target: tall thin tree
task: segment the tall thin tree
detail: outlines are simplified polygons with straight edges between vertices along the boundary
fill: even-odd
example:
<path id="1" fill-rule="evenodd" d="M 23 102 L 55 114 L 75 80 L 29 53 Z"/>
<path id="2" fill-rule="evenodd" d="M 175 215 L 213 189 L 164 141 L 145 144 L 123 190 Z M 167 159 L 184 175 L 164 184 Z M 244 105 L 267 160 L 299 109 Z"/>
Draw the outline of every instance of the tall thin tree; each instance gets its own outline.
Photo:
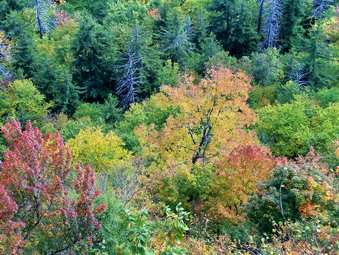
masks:
<path id="1" fill-rule="evenodd" d="M 120 98 L 120 104 L 122 108 L 128 109 L 131 103 L 136 103 L 137 99 L 137 95 L 140 90 L 140 88 L 143 83 L 144 78 L 141 72 L 143 68 L 142 65 L 142 60 L 141 56 L 134 51 L 132 47 L 129 47 L 127 54 L 127 56 L 120 59 L 123 64 L 116 66 L 121 71 L 121 75 L 118 80 L 117 88 L 116 89 L 116 93 Z"/>
<path id="2" fill-rule="evenodd" d="M 29 6 L 33 9 L 37 26 L 39 33 L 41 39 L 45 34 L 51 33 L 49 32 L 55 27 L 56 23 L 52 13 L 50 10 L 53 8 L 53 4 L 52 6 L 53 1 L 51 0 L 31 0 L 31 5 L 33 6 Z"/>
<path id="3" fill-rule="evenodd" d="M 264 35 L 265 39 L 264 40 L 261 44 L 261 50 L 263 51 L 268 48 L 273 48 L 277 46 L 278 44 L 278 39 L 280 27 L 280 18 L 282 17 L 282 13 L 281 0 L 269 0 L 269 1 L 265 6 L 264 13 L 265 11 L 266 17 L 264 24 Z"/>

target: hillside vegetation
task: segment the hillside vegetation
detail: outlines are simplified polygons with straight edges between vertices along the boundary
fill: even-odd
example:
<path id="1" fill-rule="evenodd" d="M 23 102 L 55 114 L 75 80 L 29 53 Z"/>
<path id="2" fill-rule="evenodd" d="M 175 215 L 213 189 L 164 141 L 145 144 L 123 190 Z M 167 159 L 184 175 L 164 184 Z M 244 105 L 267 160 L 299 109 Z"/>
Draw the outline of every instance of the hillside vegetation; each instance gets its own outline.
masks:
<path id="1" fill-rule="evenodd" d="M 331 0 L 52 0 L 1 0 L 0 11 L 0 254 L 48 255 L 85 254 L 97 255 L 124 254 L 146 255 L 293 254 L 337 254 L 339 247 L 339 198 L 338 194 L 339 146 L 339 55 L 338 2 Z"/>

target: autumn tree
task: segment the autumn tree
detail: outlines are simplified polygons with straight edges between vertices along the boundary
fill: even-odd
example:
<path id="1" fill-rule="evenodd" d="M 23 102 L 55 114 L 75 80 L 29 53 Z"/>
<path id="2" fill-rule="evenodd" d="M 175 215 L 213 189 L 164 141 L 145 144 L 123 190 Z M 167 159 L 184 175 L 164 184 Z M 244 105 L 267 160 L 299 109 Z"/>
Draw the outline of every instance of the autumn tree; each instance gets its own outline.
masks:
<path id="1" fill-rule="evenodd" d="M 245 144 L 250 144 L 254 142 L 254 134 L 245 130 L 245 128 L 253 124 L 255 120 L 255 113 L 248 106 L 246 102 L 250 88 L 248 77 L 242 72 L 235 73 L 228 69 L 220 68 L 211 71 L 208 78 L 201 80 L 199 85 L 193 85 L 193 77 L 187 77 L 185 81 L 180 83 L 178 87 L 163 86 L 162 91 L 154 96 L 156 103 L 161 109 L 165 109 L 169 107 L 180 108 L 180 112 L 176 117 L 169 116 L 164 127 L 161 131 L 157 131 L 152 128 L 152 124 L 148 129 L 141 125 L 139 132 L 145 131 L 148 136 L 148 139 L 143 139 L 143 144 L 147 147 L 151 145 L 156 147 L 168 163 L 172 162 L 191 163 L 195 164 L 199 160 L 205 161 L 216 157 L 225 151 L 229 151 L 236 147 L 233 142 L 239 137 L 243 138 L 241 143 Z"/>
<path id="2" fill-rule="evenodd" d="M 11 199 L 5 186 L 0 184 L 0 209 L 1 213 L 0 220 L 0 252 L 4 254 L 14 254 L 20 251 L 16 248 L 21 244 L 22 240 L 20 230 L 24 228 L 24 223 L 18 222 L 13 221 L 14 216 L 13 214 L 17 212 L 19 208 L 17 204 Z"/>
<path id="3" fill-rule="evenodd" d="M 89 248 L 94 238 L 94 232 L 101 227 L 95 216 L 105 209 L 105 205 L 101 205 L 96 208 L 92 205 L 100 194 L 95 188 L 95 174 L 89 165 L 84 169 L 77 165 L 75 174 L 72 169 L 72 156 L 70 151 L 64 144 L 58 132 L 54 135 L 48 133 L 43 137 L 39 129 L 32 127 L 31 123 L 27 122 L 25 131 L 23 131 L 19 122 L 14 120 L 1 128 L 9 145 L 9 150 L 4 154 L 4 159 L 0 164 L 0 189 L 1 195 L 0 204 L 2 212 L 0 216 L 0 223 L 5 221 L 5 225 L 1 224 L 2 231 L 0 243 L 10 244 L 12 247 L 4 246 L 13 254 L 23 253 L 28 254 L 34 252 L 52 254 L 75 251 L 82 252 Z"/>
<path id="4" fill-rule="evenodd" d="M 259 145 L 254 133 L 247 128 L 255 122 L 256 116 L 253 110 L 246 103 L 250 89 L 249 78 L 242 72 L 236 72 L 223 68 L 210 70 L 210 74 L 197 85 L 193 85 L 193 77 L 188 77 L 176 87 L 163 86 L 161 92 L 152 97 L 156 106 L 165 109 L 172 107 L 181 109 L 176 115 L 170 115 L 163 127 L 159 130 L 153 124 L 140 126 L 135 129 L 142 147 L 142 156 L 149 161 L 149 172 L 154 175 L 154 185 L 159 188 L 157 196 L 168 201 L 175 201 L 175 197 L 188 201 L 201 199 L 193 194 L 199 193 L 186 190 L 194 187 L 189 184 L 198 177 L 194 174 L 204 175 L 209 171 L 212 176 L 215 174 L 212 166 L 239 146 Z M 181 187 L 185 187 L 186 191 L 191 195 L 187 197 L 182 197 Z M 254 177 L 250 175 L 245 179 Z M 203 185 L 210 185 L 208 182 Z"/>
<path id="5" fill-rule="evenodd" d="M 107 180 L 107 176 L 114 174 L 114 167 L 124 163 L 124 161 L 130 158 L 130 152 L 123 148 L 124 144 L 121 139 L 112 132 L 105 134 L 102 131 L 100 127 L 88 127 L 85 129 L 80 131 L 78 135 L 73 139 L 68 140 L 67 145 L 69 145 L 73 154 L 74 160 L 84 165 L 90 164 L 96 172 L 100 174 L 101 180 L 101 188 L 105 189 Z"/>
<path id="6" fill-rule="evenodd" d="M 213 180 L 211 192 L 211 198 L 207 203 L 208 210 L 213 216 L 216 221 L 225 218 L 236 221 L 240 220 L 244 214 L 240 209 L 240 206 L 247 202 L 248 196 L 256 192 L 257 190 L 257 183 L 268 179 L 270 171 L 274 169 L 276 162 L 275 158 L 270 153 L 269 148 L 251 145 L 246 146 L 240 146 L 219 161 L 216 165 L 215 175 L 213 176 Z"/>
<path id="7" fill-rule="evenodd" d="M 120 137 L 121 137 L 125 144 L 125 147 L 134 152 L 138 152 L 142 149 L 139 140 L 138 136 L 135 134 L 134 129 L 139 126 L 142 125 L 148 126 L 152 124 L 155 124 L 155 129 L 159 130 L 163 127 L 166 122 L 167 118 L 171 115 L 175 115 L 179 112 L 179 108 L 171 107 L 164 109 L 159 107 L 156 102 L 154 97 L 152 97 L 140 103 L 131 105 L 131 107 L 124 115 L 124 120 L 118 123 L 115 129 L 115 133 Z"/>

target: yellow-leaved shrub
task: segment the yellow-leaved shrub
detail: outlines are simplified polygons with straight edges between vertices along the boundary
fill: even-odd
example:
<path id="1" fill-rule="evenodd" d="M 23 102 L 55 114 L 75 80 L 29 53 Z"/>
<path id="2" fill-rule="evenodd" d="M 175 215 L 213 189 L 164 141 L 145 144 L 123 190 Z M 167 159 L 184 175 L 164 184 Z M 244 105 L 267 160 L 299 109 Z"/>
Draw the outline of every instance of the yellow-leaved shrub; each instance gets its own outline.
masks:
<path id="1" fill-rule="evenodd" d="M 122 164 L 131 157 L 131 153 L 127 150 L 123 148 L 124 144 L 122 140 L 112 132 L 109 132 L 105 135 L 100 127 L 87 127 L 79 132 L 79 134 L 73 139 L 68 140 L 67 144 L 70 148 L 75 162 L 79 162 L 82 164 L 89 164 L 96 172 L 100 173 L 113 174 L 114 172 L 114 167 Z"/>

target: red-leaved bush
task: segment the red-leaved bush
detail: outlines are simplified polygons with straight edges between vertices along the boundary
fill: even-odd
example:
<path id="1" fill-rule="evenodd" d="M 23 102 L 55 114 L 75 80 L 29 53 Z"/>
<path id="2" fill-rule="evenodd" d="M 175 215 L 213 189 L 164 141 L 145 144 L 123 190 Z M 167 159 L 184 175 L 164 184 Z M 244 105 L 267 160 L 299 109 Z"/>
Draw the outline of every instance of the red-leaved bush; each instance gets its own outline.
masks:
<path id="1" fill-rule="evenodd" d="M 94 238 L 94 232 L 101 227 L 95 216 L 105 210 L 105 204 L 94 208 L 94 202 L 101 193 L 95 189 L 95 175 L 93 170 L 88 166 L 82 169 L 78 163 L 75 173 L 72 169 L 72 158 L 70 150 L 65 146 L 59 133 L 54 134 L 48 133 L 43 137 L 39 129 L 32 127 L 31 123 L 27 121 L 25 131 L 23 131 L 19 122 L 13 120 L 11 123 L 7 123 L 2 130 L 10 148 L 4 155 L 4 161 L 0 163 L 0 254 L 19 253 L 30 254 L 34 251 L 40 254 L 50 254 L 79 252 L 89 248 Z"/>
<path id="2" fill-rule="evenodd" d="M 239 207 L 247 201 L 249 194 L 256 192 L 258 182 L 269 178 L 269 172 L 275 168 L 276 164 L 276 160 L 270 153 L 269 149 L 265 147 L 254 145 L 249 145 L 245 146 L 240 146 L 236 148 L 230 153 L 217 162 L 215 175 L 213 179 L 213 190 L 215 190 L 216 197 L 210 200 L 211 207 L 209 210 L 211 215 L 217 220 L 226 218 L 235 222 L 243 219 L 243 214 L 239 212 Z"/>

